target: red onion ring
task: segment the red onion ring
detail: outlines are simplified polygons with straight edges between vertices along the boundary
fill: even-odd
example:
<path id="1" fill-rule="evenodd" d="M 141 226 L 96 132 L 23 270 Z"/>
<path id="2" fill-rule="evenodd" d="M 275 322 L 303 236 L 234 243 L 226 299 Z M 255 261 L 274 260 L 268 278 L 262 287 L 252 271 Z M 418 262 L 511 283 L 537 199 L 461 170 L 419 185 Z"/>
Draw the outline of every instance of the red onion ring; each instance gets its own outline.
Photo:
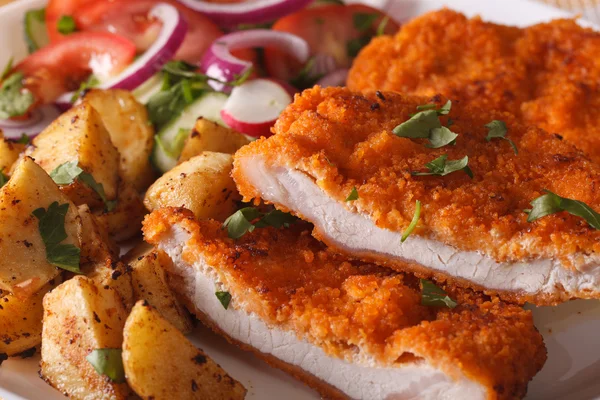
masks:
<path id="1" fill-rule="evenodd" d="M 310 47 L 304 39 L 290 33 L 264 29 L 257 29 L 234 32 L 215 40 L 204 55 L 200 66 L 203 73 L 212 78 L 224 82 L 232 81 L 252 67 L 252 63 L 236 58 L 231 54 L 231 50 L 258 47 L 272 47 L 290 54 L 301 63 L 306 63 L 310 55 Z M 226 85 L 213 81 L 208 81 L 215 90 L 223 90 Z"/>
<path id="2" fill-rule="evenodd" d="M 162 68 L 164 64 L 171 60 L 183 42 L 186 35 L 188 26 L 187 23 L 180 13 L 174 6 L 164 3 L 159 3 L 150 10 L 149 15 L 162 21 L 162 27 L 158 37 L 148 50 L 118 75 L 101 83 L 97 88 L 104 89 L 114 88 L 132 90 L 136 88 L 146 81 Z M 62 95 L 57 101 L 57 105 L 62 108 L 71 106 L 71 100 L 73 97 L 73 91 Z M 92 73 L 98 74 L 96 70 Z"/>
<path id="3" fill-rule="evenodd" d="M 349 71 L 348 69 L 339 69 L 326 75 L 317 81 L 316 84 L 322 87 L 345 86 L 347 78 Z"/>
<path id="4" fill-rule="evenodd" d="M 25 134 L 32 138 L 36 136 L 42 131 L 60 115 L 61 111 L 55 105 L 43 105 L 33 110 L 31 116 L 26 120 L 0 120 L 0 128 L 7 139 L 17 140 L 21 138 L 22 134 Z"/>
<path id="5" fill-rule="evenodd" d="M 308 5 L 314 0 L 248 0 L 241 3 L 227 4 L 221 4 L 208 2 L 200 0 L 178 0 L 179 2 L 192 9 L 202 13 L 209 17 L 215 22 L 223 26 L 232 26 L 244 23 L 258 23 L 269 22 L 302 9 Z"/>

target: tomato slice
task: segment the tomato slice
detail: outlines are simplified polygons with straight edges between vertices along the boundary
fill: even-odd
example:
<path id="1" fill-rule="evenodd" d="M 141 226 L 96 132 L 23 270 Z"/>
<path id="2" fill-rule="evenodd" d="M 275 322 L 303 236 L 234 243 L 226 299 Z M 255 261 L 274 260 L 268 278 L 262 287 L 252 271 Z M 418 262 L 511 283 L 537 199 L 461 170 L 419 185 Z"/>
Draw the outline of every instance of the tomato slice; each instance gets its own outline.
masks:
<path id="1" fill-rule="evenodd" d="M 113 76 L 119 73 L 133 61 L 136 53 L 135 45 L 127 39 L 108 32 L 78 32 L 69 35 L 57 42 L 41 49 L 27 57 L 15 66 L 14 70 L 23 72 L 25 86 L 34 94 L 37 101 L 41 103 L 51 103 L 63 93 L 77 89 L 82 81 L 88 77 L 92 71 L 102 76 Z"/>
<path id="2" fill-rule="evenodd" d="M 176 59 L 180 59 L 192 63 L 200 62 L 202 56 L 211 43 L 223 34 L 219 27 L 204 15 L 188 8 L 174 0 L 99 0 L 78 9 L 73 15 L 79 30 L 87 30 L 109 31 L 127 38 L 136 44 L 138 52 L 143 52 L 154 42 L 160 30 L 160 22 L 154 19 L 148 19 L 148 12 L 158 3 L 165 2 L 174 6 L 180 11 L 188 23 L 188 32 L 184 41 L 175 56 Z"/>
<path id="3" fill-rule="evenodd" d="M 338 68 L 349 68 L 356 54 L 357 50 L 366 45 L 372 36 L 376 35 L 377 29 L 386 15 L 379 10 L 363 5 L 326 5 L 302 10 L 279 19 L 273 26 L 274 30 L 289 32 L 305 39 L 310 46 L 312 55 L 321 54 L 331 55 L 335 60 Z M 268 73 L 273 77 L 288 81 L 297 75 L 303 66 L 288 55 L 275 49 L 265 49 L 265 65 Z M 391 18 L 385 25 L 384 33 L 389 34 L 396 32 L 399 26 Z"/>
<path id="4" fill-rule="evenodd" d="M 58 21 L 64 16 L 72 16 L 75 12 L 78 9 L 96 1 L 94 0 L 49 0 L 46 7 L 45 16 L 46 27 L 51 44 L 67 36 L 60 33 L 57 28 Z"/>

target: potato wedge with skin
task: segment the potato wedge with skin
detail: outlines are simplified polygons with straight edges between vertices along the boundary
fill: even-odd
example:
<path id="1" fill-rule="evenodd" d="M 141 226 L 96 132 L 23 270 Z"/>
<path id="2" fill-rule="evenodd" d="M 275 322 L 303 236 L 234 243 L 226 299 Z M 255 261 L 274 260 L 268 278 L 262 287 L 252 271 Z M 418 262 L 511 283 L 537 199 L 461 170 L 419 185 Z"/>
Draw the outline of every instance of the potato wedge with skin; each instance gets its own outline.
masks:
<path id="1" fill-rule="evenodd" d="M 147 111 L 144 105 L 140 104 L 129 91 L 119 89 L 101 90 L 96 89 L 87 92 L 83 97 L 83 101 L 90 104 L 99 114 L 110 135 L 112 142 L 120 153 L 120 165 L 121 177 L 132 185 L 139 191 L 143 191 L 153 182 L 155 174 L 149 160 L 154 142 L 154 131 L 152 126 L 149 122 Z"/>
<path id="2" fill-rule="evenodd" d="M 223 221 L 236 210 L 236 202 L 241 199 L 234 182 L 230 175 L 232 167 L 232 156 L 224 153 L 205 152 L 177 166 L 163 175 L 147 190 L 144 202 L 146 208 L 151 211 L 161 207 L 183 207 L 192 211 L 198 219 L 210 218 Z"/>
<path id="3" fill-rule="evenodd" d="M 170 324 L 153 308 L 147 302 L 139 301 L 134 307 L 125 324 L 123 348 L 123 361 L 127 381 L 132 389 L 143 399 L 165 400 L 192 399 L 212 400 L 229 399 L 244 399 L 246 390 L 241 384 L 232 378 L 217 364 L 202 351 L 191 344 L 181 332 Z"/>
<path id="4" fill-rule="evenodd" d="M 40 376 L 52 386 L 72 399 L 126 399 L 132 394 L 126 383 L 116 384 L 107 377 L 99 374 L 86 358 L 93 350 L 107 348 L 121 348 L 123 337 L 123 329 L 127 314 L 118 295 L 113 289 L 95 285 L 89 278 L 78 276 L 58 286 L 44 297 L 43 303 L 44 309 L 40 371 Z"/>
<path id="5" fill-rule="evenodd" d="M 184 333 L 189 333 L 193 327 L 190 316 L 182 304 L 178 301 L 168 285 L 167 277 L 163 266 L 173 261 L 163 252 L 156 249 L 150 248 L 146 253 L 133 260 L 130 264 L 132 283 L 135 300 L 146 300 L 169 322 L 178 329 Z"/>
<path id="6" fill-rule="evenodd" d="M 119 247 L 110 236 L 105 226 L 99 223 L 89 209 L 88 205 L 80 205 L 78 209 L 82 224 L 81 251 L 81 264 L 103 262 L 108 259 L 117 259 L 119 255 Z"/>
<path id="7" fill-rule="evenodd" d="M 37 292 L 29 297 L 21 299 L 10 294 L 0 297 L 0 354 L 4 354 L 10 357 L 19 355 L 21 353 L 35 347 L 39 348 L 41 341 L 42 329 L 43 307 L 42 301 L 45 294 L 61 282 L 60 274 L 48 283 Z"/>
<path id="8" fill-rule="evenodd" d="M 119 181 L 119 154 L 97 111 L 90 104 L 82 103 L 63 114 L 33 140 L 33 148 L 27 152 L 48 174 L 61 164 L 68 162 L 78 161 L 79 167 L 93 176 L 97 183 L 102 184 L 108 200 L 114 200 L 117 195 L 117 189 Z M 78 180 L 70 185 L 60 186 L 62 190 L 78 205 L 83 204 L 89 204 L 91 208 L 102 205 L 99 196 L 85 184 Z"/>
<path id="9" fill-rule="evenodd" d="M 178 161 L 179 164 L 206 151 L 217 152 L 231 154 L 235 153 L 238 149 L 251 142 L 248 138 L 242 134 L 232 129 L 220 125 L 212 121 L 199 117 L 190 135 L 186 140 Z"/>
<path id="10" fill-rule="evenodd" d="M 109 258 L 102 262 L 92 263 L 82 265 L 81 269 L 84 274 L 100 287 L 109 287 L 115 290 L 120 297 L 127 311 L 131 310 L 135 302 L 132 281 L 131 272 L 129 266 L 120 261 L 115 261 Z"/>
<path id="11" fill-rule="evenodd" d="M 29 157 L 24 157 L 17 166 L 12 177 L 0 190 L 0 289 L 5 290 L 21 298 L 31 295 L 40 289 L 59 274 L 61 270 L 47 262 L 45 245 L 39 231 L 39 220 L 32 215 L 33 211 L 42 207 L 46 209 L 52 203 L 57 201 L 59 205 L 69 204 L 65 220 L 65 230 L 68 237 L 60 243 L 75 245 L 80 248 L 81 226 L 81 220 L 76 207 L 60 190 L 46 172 Z"/>
<path id="12" fill-rule="evenodd" d="M 101 210 L 94 213 L 97 220 L 109 233 L 114 240 L 119 241 L 125 240 L 137 235 L 141 235 L 141 224 L 146 212 L 141 195 L 129 183 L 122 181 L 119 187 L 119 193 L 116 206 L 112 211 Z"/>
<path id="13" fill-rule="evenodd" d="M 13 164 L 18 160 L 20 153 L 24 151 L 27 145 L 14 142 L 9 140 L 5 138 L 1 130 L 0 131 L 0 173 L 8 174 Z"/>

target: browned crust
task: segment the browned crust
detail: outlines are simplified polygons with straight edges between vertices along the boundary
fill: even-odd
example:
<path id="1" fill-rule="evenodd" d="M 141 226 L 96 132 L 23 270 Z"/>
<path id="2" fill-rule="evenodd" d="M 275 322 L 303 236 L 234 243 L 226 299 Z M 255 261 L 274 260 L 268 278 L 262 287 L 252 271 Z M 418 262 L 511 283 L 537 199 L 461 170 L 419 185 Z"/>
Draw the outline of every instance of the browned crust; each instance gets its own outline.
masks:
<path id="1" fill-rule="evenodd" d="M 420 358 L 451 376 L 464 376 L 487 388 L 490 398 L 505 399 L 520 398 L 525 394 L 528 382 L 543 365 L 547 356 L 542 337 L 536 329 L 530 312 L 471 291 L 446 285 L 442 286 L 459 305 L 452 309 L 423 306 L 415 278 L 407 274 L 400 274 L 372 265 L 354 262 L 327 250 L 308 234 L 307 227 L 298 224 L 293 228 L 279 230 L 271 228 L 257 229 L 237 240 L 229 239 L 217 221 L 196 221 L 190 211 L 171 208 L 156 210 L 145 219 L 144 228 L 145 239 L 156 245 L 177 226 L 190 234 L 181 257 L 190 265 L 201 259 L 212 267 L 234 300 L 231 306 L 256 315 L 269 325 L 296 332 L 308 341 L 321 348 L 332 357 L 350 359 L 358 351 L 365 356 L 372 357 L 382 366 L 396 366 L 407 359 L 400 357 L 408 353 Z M 186 296 L 185 287 L 177 292 Z M 238 304 L 234 299 L 244 299 Z"/>
<path id="2" fill-rule="evenodd" d="M 256 157 L 267 165 L 306 173 L 328 195 L 350 211 L 368 216 L 378 227 L 401 233 L 407 228 L 414 214 L 416 199 L 424 205 L 414 235 L 433 238 L 463 251 L 479 251 L 503 263 L 543 258 L 558 259 L 565 267 L 573 270 L 585 264 L 583 254 L 600 255 L 600 233 L 581 218 L 561 212 L 528 223 L 525 209 L 531 208 L 530 202 L 550 190 L 562 196 L 582 201 L 600 211 L 600 193 L 593 188 L 600 184 L 600 168 L 572 146 L 538 129 L 523 126 L 512 115 L 453 104 L 449 117 L 453 119 L 452 130 L 458 134 L 457 144 L 439 149 L 428 149 L 424 140 L 397 137 L 392 132 L 394 127 L 409 118 L 418 105 L 433 102 L 440 106 L 446 101 L 440 96 L 430 99 L 405 96 L 395 93 L 356 93 L 344 88 L 314 88 L 304 92 L 283 112 L 274 129 L 275 136 L 253 142 L 236 153 L 232 175 L 245 201 L 261 201 L 261 193 L 246 176 L 245 161 Z M 488 290 L 510 301 L 555 304 L 575 297 L 600 298 L 600 291 L 569 293 L 558 287 L 555 293 L 530 294 L 508 291 Z M 468 155 L 473 180 L 461 171 L 442 176 L 413 176 L 410 171 L 423 170 L 424 164 L 444 154 L 453 161 Z M 478 289 L 483 287 L 426 268 L 369 254 L 349 253 L 355 257 L 384 264 L 398 270 L 405 270 Z M 518 155 L 505 140 L 486 141 L 487 129 L 485 125 L 493 120 L 503 120 L 507 125 L 510 138 L 517 144 Z M 360 198 L 351 202 L 344 201 L 353 188 L 357 189 Z M 288 210 L 303 218 L 296 210 Z M 280 203 L 276 207 L 286 210 Z"/>

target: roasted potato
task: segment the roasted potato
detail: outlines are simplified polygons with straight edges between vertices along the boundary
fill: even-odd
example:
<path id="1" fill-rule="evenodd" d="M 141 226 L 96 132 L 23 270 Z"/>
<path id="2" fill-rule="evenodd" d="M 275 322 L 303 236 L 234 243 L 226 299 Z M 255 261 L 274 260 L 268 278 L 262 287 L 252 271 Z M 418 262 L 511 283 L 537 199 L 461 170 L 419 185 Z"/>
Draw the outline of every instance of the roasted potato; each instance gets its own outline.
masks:
<path id="1" fill-rule="evenodd" d="M 33 147 L 26 152 L 49 173 L 65 162 L 77 161 L 80 168 L 92 175 L 97 183 L 102 184 L 108 200 L 114 200 L 117 196 L 117 191 L 119 180 L 119 154 L 97 111 L 90 104 L 82 103 L 63 114 L 33 140 Z M 72 184 L 60 187 L 77 205 L 84 204 L 89 204 L 90 208 L 101 207 L 102 203 L 98 194 L 81 181 L 77 180 Z"/>
<path id="2" fill-rule="evenodd" d="M 10 294 L 0 297 L 0 354 L 4 354 L 8 356 L 14 356 L 31 349 L 39 346 L 41 342 L 43 310 L 43 298 L 46 293 L 60 283 L 61 279 L 60 274 L 44 286 L 37 292 L 31 296 L 21 299 Z"/>
<path id="3" fill-rule="evenodd" d="M 135 300 L 146 300 L 169 322 L 178 329 L 184 333 L 190 332 L 192 328 L 191 318 L 185 309 L 179 302 L 174 295 L 168 285 L 167 277 L 163 266 L 171 263 L 171 259 L 163 252 L 154 248 L 150 248 L 145 253 L 140 255 L 130 262 L 131 276 Z"/>
<path id="4" fill-rule="evenodd" d="M 78 210 L 82 223 L 81 252 L 81 263 L 98 263 L 103 262 L 108 259 L 117 259 L 119 255 L 119 247 L 110 236 L 105 226 L 97 221 L 96 217 L 92 213 L 87 205 L 80 205 Z"/>
<path id="5" fill-rule="evenodd" d="M 119 295 L 126 310 L 130 310 L 135 302 L 132 281 L 131 272 L 129 266 L 119 261 L 115 261 L 109 258 L 102 262 L 92 263 L 86 264 L 81 267 L 82 272 L 96 284 L 101 287 L 109 287 L 115 290 Z"/>
<path id="6" fill-rule="evenodd" d="M 230 175 L 232 167 L 232 156 L 224 153 L 204 152 L 177 166 L 163 175 L 147 190 L 144 202 L 146 208 L 151 211 L 161 207 L 183 207 L 192 211 L 198 219 L 209 218 L 223 220 L 236 210 L 236 201 L 241 199 L 238 193 L 234 182 Z"/>
<path id="7" fill-rule="evenodd" d="M 139 191 L 145 190 L 154 180 L 154 171 L 149 161 L 154 141 L 154 133 L 153 128 L 149 121 L 146 108 L 138 102 L 131 92 L 119 89 L 109 90 L 91 90 L 85 94 L 83 101 L 89 103 L 100 115 L 104 124 L 110 135 L 112 141 L 120 153 L 120 165 L 121 177 L 132 185 Z"/>
<path id="8" fill-rule="evenodd" d="M 21 152 L 25 150 L 26 146 L 25 144 L 20 144 L 9 140 L 5 138 L 1 130 L 0 131 L 0 172 L 7 174 L 10 170 L 12 166 L 17 160 Z"/>
<path id="9" fill-rule="evenodd" d="M 69 397 L 75 399 L 127 399 L 131 392 L 126 383 L 115 383 L 106 376 L 99 374 L 94 367 L 86 358 L 93 351 L 99 349 L 116 349 L 122 346 L 124 324 L 127 314 L 118 295 L 113 289 L 95 285 L 89 278 L 78 276 L 60 285 L 44 297 L 43 303 L 44 307 L 40 371 L 40 376 L 52 386 Z"/>
<path id="10" fill-rule="evenodd" d="M 46 172 L 29 157 L 24 157 L 17 166 L 10 180 L 0 190 L 0 289 L 8 291 L 20 298 L 26 297 L 36 292 L 59 274 L 60 270 L 47 261 L 46 248 L 39 230 L 39 220 L 31 214 L 35 209 L 42 208 L 47 209 L 51 203 L 56 202 L 60 205 L 69 204 L 64 225 L 67 236 L 61 243 L 74 245 L 80 248 L 81 226 L 81 220 L 76 207 L 60 190 Z"/>
<path id="11" fill-rule="evenodd" d="M 203 118 L 199 118 L 189 137 L 186 140 L 178 161 L 180 163 L 200 154 L 205 151 L 233 154 L 241 147 L 251 142 L 247 137 L 230 128 L 224 127 L 212 121 Z"/>
<path id="12" fill-rule="evenodd" d="M 127 381 L 132 389 L 143 399 L 167 400 L 190 399 L 214 400 L 221 399 L 245 399 L 246 389 L 232 378 L 217 364 L 202 351 L 191 344 L 180 331 L 167 322 L 160 314 L 145 301 L 139 301 L 134 307 L 125 324 L 123 348 L 123 363 Z"/>
<path id="13" fill-rule="evenodd" d="M 116 241 L 123 241 L 141 233 L 141 223 L 146 213 L 142 198 L 138 192 L 131 185 L 126 182 L 121 182 L 116 207 L 111 211 L 100 210 L 94 213 L 97 220 L 109 233 Z"/>

